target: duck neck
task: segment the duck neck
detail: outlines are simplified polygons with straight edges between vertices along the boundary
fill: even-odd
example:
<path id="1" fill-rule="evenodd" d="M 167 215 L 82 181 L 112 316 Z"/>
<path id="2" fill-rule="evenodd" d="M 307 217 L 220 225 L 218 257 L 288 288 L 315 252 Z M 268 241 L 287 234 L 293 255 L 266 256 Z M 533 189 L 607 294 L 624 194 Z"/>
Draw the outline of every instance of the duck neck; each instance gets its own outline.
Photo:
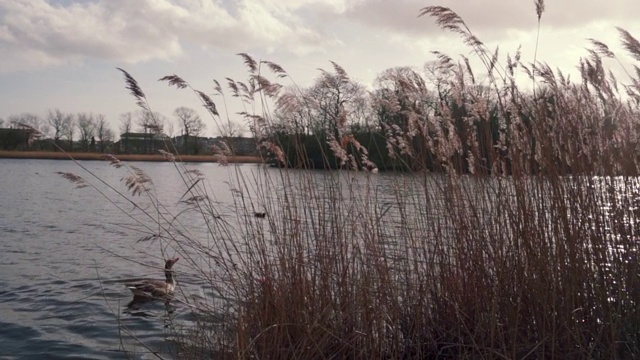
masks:
<path id="1" fill-rule="evenodd" d="M 166 281 L 167 283 L 172 284 L 174 283 L 174 279 L 172 270 L 169 269 L 165 269 L 165 273 Z"/>

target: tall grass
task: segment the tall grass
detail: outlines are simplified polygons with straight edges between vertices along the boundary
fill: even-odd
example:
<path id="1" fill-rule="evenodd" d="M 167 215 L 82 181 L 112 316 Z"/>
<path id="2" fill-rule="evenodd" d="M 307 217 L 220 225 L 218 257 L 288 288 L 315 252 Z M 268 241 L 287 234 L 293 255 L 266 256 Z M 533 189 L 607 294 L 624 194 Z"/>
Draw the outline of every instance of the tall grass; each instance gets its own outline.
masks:
<path id="1" fill-rule="evenodd" d="M 430 83 L 417 72 L 395 75 L 398 90 L 372 100 L 407 121 L 379 127 L 387 142 L 384 149 L 366 149 L 347 130 L 344 113 L 336 113 L 334 137 L 316 141 L 329 142 L 330 156 L 353 170 L 325 172 L 262 168 L 252 178 L 235 171 L 228 190 L 212 189 L 198 173 L 176 161 L 185 182 L 184 204 L 206 224 L 204 237 L 148 195 L 156 207 L 142 220 L 161 244 L 179 249 L 199 278 L 215 291 L 195 302 L 188 294 L 178 297 L 195 313 L 196 326 L 179 327 L 179 358 L 289 358 L 293 359 L 464 358 L 512 359 L 569 358 L 640 358 L 640 265 L 638 259 L 640 208 L 639 158 L 640 152 L 640 71 L 629 75 L 629 85 L 622 85 L 603 66 L 602 57 L 617 57 L 605 44 L 593 39 L 594 49 L 578 64 L 582 78 L 576 83 L 544 63 L 525 64 L 517 54 L 500 63 L 497 51 L 491 52 L 450 8 L 427 6 L 419 14 L 433 17 L 441 27 L 459 34 L 483 63 L 486 81 L 481 83 L 466 59 L 455 60 L 440 52 L 434 73 L 438 83 Z M 279 138 L 272 136 L 277 125 L 271 106 L 295 103 L 297 112 L 315 106 L 310 98 L 280 92 L 283 87 L 266 79 L 266 68 L 280 78 L 289 76 L 280 66 L 241 54 L 249 70 L 249 82 L 228 80 L 230 91 L 248 105 L 242 115 L 249 120 L 265 154 L 287 163 Z M 411 164 L 409 173 L 375 173 L 369 159 L 375 151 L 387 151 L 389 156 Z M 620 30 L 624 48 L 638 60 L 640 45 L 627 31 Z M 149 106 L 136 80 L 123 70 L 129 88 L 141 106 Z M 194 89 L 216 123 L 224 122 L 211 98 Z M 523 72 L 535 83 L 535 93 L 526 92 L 516 81 L 516 73 Z M 232 191 L 234 201 L 228 210 L 215 201 L 217 191 Z M 162 79 L 182 89 L 191 86 L 176 75 Z M 309 155 L 303 143 L 293 141 L 293 147 L 301 159 Z M 335 79 L 349 79 L 345 71 L 334 63 Z M 536 1 L 538 21 L 545 3 Z M 267 212 L 264 219 L 251 216 L 255 212 Z M 221 85 L 216 82 L 217 94 L 224 95 Z"/>

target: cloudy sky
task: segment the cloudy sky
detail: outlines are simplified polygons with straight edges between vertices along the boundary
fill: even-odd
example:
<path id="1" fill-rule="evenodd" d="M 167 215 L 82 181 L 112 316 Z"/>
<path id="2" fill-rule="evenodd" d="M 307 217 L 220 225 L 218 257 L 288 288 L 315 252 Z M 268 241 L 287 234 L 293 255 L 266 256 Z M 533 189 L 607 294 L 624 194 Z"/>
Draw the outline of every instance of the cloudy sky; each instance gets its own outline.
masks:
<path id="1" fill-rule="evenodd" d="M 434 58 L 430 51 L 439 50 L 454 56 L 460 54 L 469 55 L 469 50 L 454 36 L 438 29 L 431 18 L 417 18 L 421 7 L 432 5 L 448 6 L 460 14 L 475 34 L 492 48 L 499 44 L 502 53 L 514 53 L 521 44 L 525 61 L 533 60 L 537 22 L 533 0 L 180 0 L 0 0 L 0 119 L 23 111 L 44 115 L 48 109 L 58 108 L 69 113 L 88 112 L 105 114 L 115 131 L 118 127 L 120 114 L 137 109 L 116 67 L 123 67 L 137 79 L 148 97 L 152 108 L 170 117 L 175 107 L 184 106 L 198 109 L 204 119 L 209 120 L 192 93 L 172 89 L 156 80 L 165 75 L 178 74 L 206 93 L 212 93 L 212 80 L 230 77 L 241 80 L 246 78 L 245 68 L 236 53 L 246 52 L 258 59 L 270 60 L 283 66 L 298 84 L 309 85 L 318 73 L 317 68 L 331 69 L 330 59 L 347 70 L 351 77 L 369 86 L 381 71 L 394 66 L 413 66 L 419 69 Z M 587 37 L 607 42 L 615 52 L 622 55 L 615 27 L 621 26 L 640 39 L 640 0 L 547 0 L 543 16 L 538 58 L 571 73 L 588 45 Z M 215 135 L 214 126 L 209 126 L 208 135 Z"/>

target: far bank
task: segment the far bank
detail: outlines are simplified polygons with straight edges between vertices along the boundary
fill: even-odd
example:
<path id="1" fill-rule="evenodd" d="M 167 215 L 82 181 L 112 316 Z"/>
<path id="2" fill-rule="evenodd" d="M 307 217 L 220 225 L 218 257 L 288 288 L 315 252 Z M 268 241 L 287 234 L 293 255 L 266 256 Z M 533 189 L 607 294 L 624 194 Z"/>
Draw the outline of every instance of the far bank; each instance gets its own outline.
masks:
<path id="1" fill-rule="evenodd" d="M 93 153 L 71 152 L 70 153 L 56 152 L 24 151 L 0 151 L 0 158 L 29 159 L 67 160 L 73 159 L 78 160 L 104 160 L 105 153 Z M 168 161 L 162 154 L 112 154 L 121 161 L 147 161 L 164 162 Z M 218 162 L 218 155 L 177 155 L 175 161 L 190 162 Z M 227 156 L 226 161 L 230 163 L 262 163 L 263 159 L 257 156 Z"/>

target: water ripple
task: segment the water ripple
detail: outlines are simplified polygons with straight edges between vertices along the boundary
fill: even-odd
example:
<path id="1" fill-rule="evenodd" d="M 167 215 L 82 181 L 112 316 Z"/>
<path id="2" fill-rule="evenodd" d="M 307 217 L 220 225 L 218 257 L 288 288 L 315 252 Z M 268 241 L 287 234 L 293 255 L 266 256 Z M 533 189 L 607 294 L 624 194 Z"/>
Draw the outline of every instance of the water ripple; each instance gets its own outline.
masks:
<path id="1" fill-rule="evenodd" d="M 1 159 L 3 190 L 0 194 L 0 203 L 13 205 L 0 207 L 0 344 L 0 359 L 96 359 L 153 358 L 138 341 L 158 351 L 170 352 L 170 330 L 165 326 L 174 318 L 190 320 L 189 308 L 173 303 L 169 309 L 162 303 L 151 303 L 137 311 L 125 309 L 132 294 L 122 285 L 122 279 L 140 276 L 162 277 L 162 271 L 144 266 L 137 261 L 157 267 L 160 250 L 149 243 L 135 244 L 139 234 L 127 225 L 133 222 L 126 214 L 100 199 L 90 188 L 76 189 L 65 180 L 56 175 L 56 171 L 78 173 L 78 166 L 72 162 Z M 163 191 L 157 194 L 165 204 L 175 204 L 184 192 L 179 174 L 172 172 L 172 164 L 137 164 L 146 170 Z M 113 184 L 120 184 L 121 174 L 103 162 L 81 162 L 101 179 Z M 178 272 L 178 282 L 185 293 L 211 292 L 200 280 Z M 208 173 L 210 182 L 224 184 L 230 175 L 217 166 L 197 165 Z M 142 252 L 155 253 L 156 258 L 138 260 L 137 255 Z M 226 198 L 222 191 L 219 195 L 221 203 L 233 204 L 233 197 Z M 133 211 L 128 204 L 123 204 L 125 211 Z M 136 261 L 130 261 L 123 257 L 128 256 Z"/>

